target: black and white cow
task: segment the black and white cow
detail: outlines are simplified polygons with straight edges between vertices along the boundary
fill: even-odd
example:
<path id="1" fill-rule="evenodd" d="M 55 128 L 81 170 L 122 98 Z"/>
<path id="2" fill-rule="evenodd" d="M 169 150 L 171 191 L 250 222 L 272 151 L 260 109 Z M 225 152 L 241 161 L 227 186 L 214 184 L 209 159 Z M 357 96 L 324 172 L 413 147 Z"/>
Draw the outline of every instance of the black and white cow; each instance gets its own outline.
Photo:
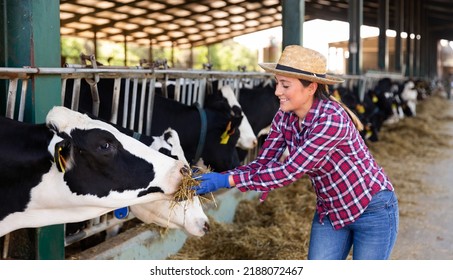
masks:
<path id="1" fill-rule="evenodd" d="M 406 116 L 416 116 L 416 111 L 417 103 L 420 98 L 419 99 L 419 94 L 415 86 L 415 83 L 411 80 L 407 80 L 403 85 L 403 87 L 401 93 L 401 97 L 407 107 L 404 111 Z"/>
<path id="2" fill-rule="evenodd" d="M 249 150 L 254 148 L 258 143 L 257 137 L 254 132 L 252 127 L 247 117 L 242 110 L 242 120 L 239 126 L 240 136 L 237 143 L 237 147 L 244 150 Z M 235 94 L 232 88 L 228 85 L 224 85 L 220 90 L 222 95 L 228 102 L 231 107 L 236 106 L 240 107 L 242 107 L 237 99 Z"/>
<path id="3" fill-rule="evenodd" d="M 198 196 L 194 196 L 193 199 L 175 202 L 172 198 L 131 205 L 129 208 L 131 213 L 138 219 L 147 224 L 155 224 L 164 228 L 179 229 L 193 236 L 203 236 L 209 229 L 209 220 L 204 211 L 200 200 Z M 172 158 L 182 161 L 185 165 L 189 166 L 180 143 L 178 132 L 169 127 L 161 136 L 148 136 L 141 134 L 134 133 L 134 131 L 121 127 L 117 125 L 111 124 L 121 132 L 127 135 L 132 136 L 148 146 L 152 149 Z M 69 236 L 76 234 L 90 223 L 90 221 L 74 223 L 66 224 L 66 235 Z M 117 235 L 121 227 L 120 223 L 106 230 L 106 239 Z M 89 114 L 92 119 L 99 119 Z"/>
<path id="4" fill-rule="evenodd" d="M 253 131 L 259 141 L 262 141 L 266 136 L 272 121 L 279 108 L 279 101 L 275 94 L 275 88 L 273 84 L 262 84 L 254 88 L 241 88 L 239 94 L 239 103 L 252 128 Z M 244 160 L 247 153 L 244 149 L 238 149 L 239 156 L 241 161 Z"/>
<path id="5" fill-rule="evenodd" d="M 166 89 L 164 94 L 162 86 L 157 88 L 156 92 L 169 98 L 180 101 L 185 104 L 191 104 L 199 98 L 206 97 L 208 95 L 217 95 L 217 98 L 224 97 L 232 109 L 234 106 L 241 107 L 231 86 L 229 85 L 222 85 L 219 80 L 213 80 L 208 81 L 206 92 L 202 93 L 198 91 L 194 83 L 189 82 L 179 86 L 185 87 L 186 94 L 181 94 L 182 89 L 179 90 L 178 99 L 175 95 L 176 85 L 175 81 L 167 81 Z M 242 111 L 242 120 L 239 127 L 240 135 L 237 143 L 237 147 L 246 150 L 253 149 L 257 144 L 257 139 L 245 114 Z M 203 100 L 205 105 L 209 106 L 210 103 L 206 104 L 206 99 Z M 195 92 L 203 96 L 200 97 L 193 92 Z M 189 90 L 192 94 L 188 94 Z"/>
<path id="6" fill-rule="evenodd" d="M 275 95 L 275 86 L 272 84 L 265 85 L 260 85 L 252 89 L 248 88 L 241 88 L 239 96 L 239 102 L 244 113 L 247 117 L 254 131 L 255 135 L 260 135 L 261 130 L 266 129 L 271 123 L 273 118 L 278 110 L 280 105 L 278 99 Z"/>
<path id="7" fill-rule="evenodd" d="M 63 107 L 54 107 L 47 115 L 46 124 L 28 124 L 0 117 L 0 147 L 1 151 L 0 168 L 0 237 L 19 228 L 39 227 L 48 225 L 81 221 L 96 217 L 118 208 L 139 203 L 145 203 L 156 200 L 167 199 L 177 190 L 182 178 L 182 173 L 188 173 L 188 168 L 184 163 L 152 150 L 142 143 L 120 132 L 111 125 Z"/>
<path id="8" fill-rule="evenodd" d="M 379 133 L 383 125 L 388 125 L 397 122 L 404 117 L 406 105 L 401 97 L 401 93 L 397 83 L 386 77 L 378 80 L 375 86 L 367 90 L 364 95 L 362 100 L 360 100 L 358 87 L 346 88 L 341 86 L 334 89 L 333 94 L 338 98 L 356 114 L 364 125 L 364 130 L 360 133 L 364 139 L 369 141 L 374 142 L 379 140 Z"/>
<path id="9" fill-rule="evenodd" d="M 151 129 L 152 135 L 159 135 L 169 127 L 173 128 L 178 132 L 186 158 L 193 164 L 197 164 L 199 159 L 203 160 L 204 165 L 209 166 L 213 171 L 222 172 L 237 167 L 240 163 L 236 150 L 236 145 L 240 135 L 239 128 L 242 118 L 242 112 L 240 108 L 235 105 L 232 109 L 224 98 L 220 99 L 214 95 L 207 95 L 205 108 L 198 108 L 195 106 L 189 106 L 161 96 L 156 95 L 154 100 L 153 121 Z"/>
<path id="10" fill-rule="evenodd" d="M 385 102 L 385 98 L 384 94 L 376 94 L 375 90 L 370 90 L 364 95 L 363 100 L 360 100 L 357 86 L 351 89 L 340 86 L 331 91 L 334 97 L 344 103 L 350 110 L 356 114 L 364 126 L 364 128 L 360 133 L 363 139 L 374 142 L 378 141 L 380 128 L 387 117 L 387 115 L 392 113 L 391 107 L 387 106 Z"/>

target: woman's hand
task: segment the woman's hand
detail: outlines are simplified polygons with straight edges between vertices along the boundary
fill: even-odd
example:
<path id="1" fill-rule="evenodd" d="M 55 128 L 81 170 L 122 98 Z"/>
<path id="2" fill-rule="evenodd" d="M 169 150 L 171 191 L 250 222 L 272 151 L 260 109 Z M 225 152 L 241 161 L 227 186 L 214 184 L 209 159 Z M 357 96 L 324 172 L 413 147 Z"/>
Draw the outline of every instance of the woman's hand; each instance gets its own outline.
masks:
<path id="1" fill-rule="evenodd" d="M 199 179 L 201 182 L 199 186 L 196 186 L 192 188 L 196 190 L 196 195 L 202 195 L 210 192 L 214 192 L 222 188 L 231 188 L 231 186 L 229 182 L 229 174 L 224 174 L 213 172 L 209 172 L 211 173 L 206 173 L 201 175 Z"/>

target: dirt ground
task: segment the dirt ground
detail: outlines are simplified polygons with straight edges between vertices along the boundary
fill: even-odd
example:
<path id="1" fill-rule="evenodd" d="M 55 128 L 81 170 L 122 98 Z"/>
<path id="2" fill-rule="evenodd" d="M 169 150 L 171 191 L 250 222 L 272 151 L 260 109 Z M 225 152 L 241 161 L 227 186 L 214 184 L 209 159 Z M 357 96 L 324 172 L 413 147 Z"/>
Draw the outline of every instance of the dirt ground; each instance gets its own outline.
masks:
<path id="1" fill-rule="evenodd" d="M 438 131 L 440 136 L 444 137 L 449 141 L 447 146 L 439 146 L 434 155 L 428 155 L 429 159 L 422 161 L 421 168 L 422 172 L 418 175 L 424 190 L 409 192 L 402 192 L 399 195 L 401 213 L 399 236 L 392 255 L 392 259 L 409 260 L 453 260 L 453 211 L 452 213 L 453 202 L 453 101 L 443 101 L 446 103 L 441 106 L 442 112 L 439 112 L 439 126 Z"/>
<path id="2" fill-rule="evenodd" d="M 389 176 L 395 187 L 399 199 L 400 215 L 399 235 L 391 259 L 428 260 L 453 259 L 452 209 L 453 201 L 453 102 L 440 95 L 434 95 L 418 103 L 416 116 L 404 119 L 395 124 L 385 126 L 381 131 L 379 142 L 367 143 L 373 155 Z M 315 198 L 308 179 L 304 178 L 292 185 L 272 192 L 266 202 L 260 204 L 256 201 L 245 201 L 240 203 L 236 211 L 234 222 L 226 224 L 211 221 L 211 232 L 202 238 L 189 238 L 178 254 L 169 256 L 169 259 L 306 259 L 309 239 L 310 224 L 315 204 Z"/>

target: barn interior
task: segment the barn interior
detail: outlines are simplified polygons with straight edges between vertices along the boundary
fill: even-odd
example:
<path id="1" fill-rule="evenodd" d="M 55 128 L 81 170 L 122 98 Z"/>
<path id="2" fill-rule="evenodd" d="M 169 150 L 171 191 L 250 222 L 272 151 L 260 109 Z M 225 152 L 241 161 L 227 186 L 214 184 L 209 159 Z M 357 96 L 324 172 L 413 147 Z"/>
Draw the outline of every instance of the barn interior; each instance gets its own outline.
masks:
<path id="1" fill-rule="evenodd" d="M 444 41 L 453 41 L 451 9 L 451 0 L 401 0 L 391 1 L 385 0 L 357 1 L 361 6 L 351 5 L 356 1 L 314 0 L 266 0 L 262 1 L 222 0 L 209 1 L 173 0 L 136 1 L 132 0 L 60 0 L 57 5 L 52 1 L 25 1 L 23 6 L 4 0 L 0 0 L 0 6 L 5 19 L 11 19 L 10 24 L 2 20 L 0 35 L 0 78 L 0 91 L 4 96 L 11 89 L 7 80 L 36 77 L 34 91 L 53 93 L 31 102 L 33 94 L 29 94 L 25 103 L 25 119 L 36 121 L 44 119 L 44 113 L 51 104 L 57 104 L 61 95 L 61 77 L 72 77 L 80 74 L 68 70 L 46 73 L 46 67 L 60 68 L 59 43 L 59 37 L 71 36 L 93 41 L 95 58 L 97 40 L 109 40 L 123 45 L 126 50 L 128 43 L 136 43 L 152 50 L 158 48 L 176 48 L 187 49 L 214 44 L 242 35 L 282 26 L 283 33 L 300 41 L 300 29 L 293 31 L 290 27 L 315 19 L 346 21 L 357 27 L 358 23 L 407 33 L 410 39 L 389 37 L 384 39 L 377 37 L 360 41 L 362 50 L 360 72 L 352 74 L 350 68 L 346 68 L 347 75 L 365 75 L 368 70 L 376 70 L 380 73 L 397 72 L 401 78 L 422 77 L 429 79 L 449 79 L 453 72 L 453 52 L 448 44 L 443 47 Z M 56 249 L 50 240 L 58 240 L 62 244 L 61 227 L 55 226 L 14 236 L 14 241 L 26 244 L 15 253 L 23 258 L 50 259 L 75 258 L 126 258 L 132 255 L 123 254 L 131 241 L 126 240 L 158 239 L 157 231 L 144 233 L 136 229 L 123 238 L 124 243 L 109 251 L 110 244 L 104 244 L 74 256 L 66 256 L 64 246 Z M 149 257 L 164 258 L 168 254 L 163 247 L 175 252 L 182 246 L 186 238 L 182 232 L 166 232 L 168 239 L 175 241 L 173 248 L 160 239 L 146 247 L 158 253 Z M 219 221 L 230 222 L 234 217 L 223 214 L 221 209 L 211 214 Z M 225 200 L 224 207 L 236 207 L 240 202 L 236 198 L 228 196 L 220 200 Z M 36 17 L 23 23 L 13 19 L 22 12 Z M 351 41 L 331 43 L 331 47 L 350 49 Z M 297 19 L 293 19 L 290 9 L 298 6 Z M 2 98 L 0 113 L 6 114 L 5 105 Z M 43 24 L 40 30 L 33 30 L 34 24 Z M 32 65 L 28 72 L 18 69 Z M 256 198 L 252 195 L 240 198 L 247 200 Z M 359 9 L 359 15 L 353 15 L 354 7 Z M 22 84 L 17 89 L 31 90 Z M 46 40 L 54 43 L 43 48 Z M 351 59 L 345 58 L 345 65 L 351 64 Z M 292 43 L 287 38 L 282 44 Z M 96 75 L 94 70 L 86 75 Z M 29 42 L 34 35 L 36 42 Z M 147 60 L 154 60 L 151 54 Z M 25 27 L 26 32 L 18 32 Z M 2 240 L 4 250 L 6 241 Z"/>

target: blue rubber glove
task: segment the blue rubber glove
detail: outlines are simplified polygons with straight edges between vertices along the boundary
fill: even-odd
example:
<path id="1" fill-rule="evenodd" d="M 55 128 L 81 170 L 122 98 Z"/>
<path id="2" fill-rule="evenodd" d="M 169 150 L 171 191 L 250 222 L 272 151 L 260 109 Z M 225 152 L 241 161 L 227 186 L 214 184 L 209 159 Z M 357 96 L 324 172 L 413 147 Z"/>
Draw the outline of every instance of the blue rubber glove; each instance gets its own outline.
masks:
<path id="1" fill-rule="evenodd" d="M 231 188 L 229 181 L 229 174 L 224 174 L 213 172 L 209 173 L 201 174 L 200 178 L 201 182 L 199 186 L 195 186 L 194 188 L 196 191 L 196 195 L 202 195 L 207 193 L 216 191 L 222 188 Z"/>

